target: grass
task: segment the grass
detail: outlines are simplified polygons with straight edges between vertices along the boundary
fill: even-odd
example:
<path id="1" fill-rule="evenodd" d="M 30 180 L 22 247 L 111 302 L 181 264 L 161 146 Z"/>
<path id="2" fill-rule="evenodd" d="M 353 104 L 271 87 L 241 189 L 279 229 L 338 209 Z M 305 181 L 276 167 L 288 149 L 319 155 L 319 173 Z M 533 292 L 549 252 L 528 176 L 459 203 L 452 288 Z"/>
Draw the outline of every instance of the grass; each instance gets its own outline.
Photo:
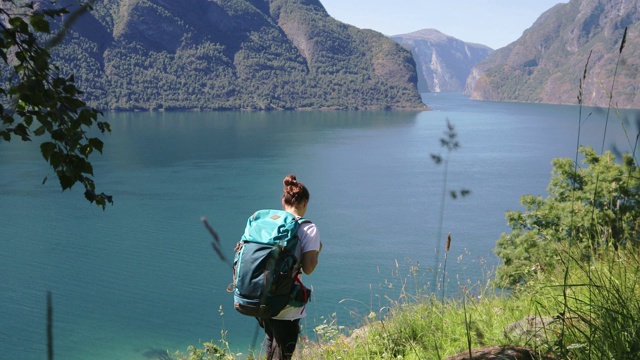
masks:
<path id="1" fill-rule="evenodd" d="M 445 359 L 449 356 L 490 345 L 505 345 L 526 347 L 541 357 L 546 355 L 556 359 L 637 359 L 640 354 L 640 253 L 630 246 L 601 253 L 597 261 L 586 263 L 570 248 L 563 249 L 560 257 L 563 264 L 556 273 L 544 275 L 511 293 L 500 292 L 489 283 L 477 283 L 470 287 L 461 287 L 459 295 L 442 300 L 434 294 L 401 294 L 401 301 L 390 301 L 386 314 L 370 313 L 356 329 L 346 329 L 332 318 L 315 327 L 317 341 L 300 340 L 294 359 L 340 359 L 345 360 L 378 359 Z M 247 358 L 232 354 L 226 341 L 204 343 L 202 348 L 191 347 L 188 354 L 176 353 L 167 358 L 184 360 L 225 359 Z"/>
<path id="2" fill-rule="evenodd" d="M 303 344 L 298 358 L 337 359 L 437 359 L 466 350 L 470 338 L 473 347 L 505 343 L 503 330 L 508 324 L 508 318 L 513 317 L 517 319 L 527 315 L 527 305 L 522 301 L 516 301 L 494 294 L 490 296 L 485 293 L 473 295 L 469 291 L 457 299 L 440 300 L 433 296 L 424 296 L 413 302 L 393 305 L 383 319 L 368 318 L 361 327 L 352 331 L 349 336 L 338 336 L 328 344 L 320 345 L 311 343 Z"/>
<path id="3" fill-rule="evenodd" d="M 392 304 L 389 313 L 382 319 L 370 317 L 363 322 L 363 326 L 350 332 L 348 336 L 338 335 L 326 343 L 302 343 L 297 359 L 442 359 L 461 352 L 490 345 L 506 345 L 527 347 L 541 357 L 545 355 L 558 359 L 637 359 L 640 355 L 640 256 L 636 248 L 626 247 L 621 249 L 606 251 L 594 263 L 586 263 L 570 248 L 565 248 L 561 256 L 563 264 L 556 273 L 547 275 L 509 294 L 500 293 L 488 284 L 477 284 L 475 289 L 462 289 L 459 297 L 441 300 L 434 295 L 418 297 L 411 302 Z"/>

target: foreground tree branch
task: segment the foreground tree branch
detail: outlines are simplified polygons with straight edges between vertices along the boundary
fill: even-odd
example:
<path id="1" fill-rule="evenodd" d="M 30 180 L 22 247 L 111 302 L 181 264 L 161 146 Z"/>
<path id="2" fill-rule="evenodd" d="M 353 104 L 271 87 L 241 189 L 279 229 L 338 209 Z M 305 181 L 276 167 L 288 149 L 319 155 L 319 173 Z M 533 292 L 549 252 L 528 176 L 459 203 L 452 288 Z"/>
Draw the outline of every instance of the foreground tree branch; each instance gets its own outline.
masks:
<path id="1" fill-rule="evenodd" d="M 58 6 L 54 0 L 50 3 L 1 0 L 0 5 L 0 69 L 2 82 L 0 89 L 0 139 L 8 142 L 16 138 L 25 141 L 31 141 L 33 137 L 44 136 L 45 140 L 40 145 L 42 156 L 53 169 L 63 191 L 79 183 L 85 188 L 84 197 L 104 209 L 107 203 L 113 203 L 112 197 L 104 193 L 98 193 L 93 179 L 93 167 L 88 157 L 95 151 L 102 152 L 103 143 L 99 138 L 89 136 L 88 131 L 95 127 L 101 133 L 110 132 L 110 124 L 99 119 L 100 111 L 87 105 L 81 98 L 82 92 L 76 87 L 73 75 L 66 77 L 62 76 L 58 67 L 52 64 L 49 48 L 59 43 L 67 30 L 80 15 L 90 9 L 92 2 L 79 3 L 79 7 L 71 13 L 68 7 Z M 66 15 L 66 19 L 56 34 L 52 33 L 51 24 Z"/>

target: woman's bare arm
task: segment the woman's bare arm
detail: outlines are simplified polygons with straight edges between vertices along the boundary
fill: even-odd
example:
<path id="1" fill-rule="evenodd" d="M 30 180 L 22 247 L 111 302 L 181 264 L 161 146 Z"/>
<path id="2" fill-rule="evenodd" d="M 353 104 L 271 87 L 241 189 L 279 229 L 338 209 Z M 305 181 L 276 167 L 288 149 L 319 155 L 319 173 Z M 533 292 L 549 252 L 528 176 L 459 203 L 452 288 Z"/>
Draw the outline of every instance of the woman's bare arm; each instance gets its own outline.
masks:
<path id="1" fill-rule="evenodd" d="M 320 243 L 320 249 L 316 251 L 315 250 L 304 252 L 302 255 L 302 268 L 303 272 L 307 275 L 311 274 L 317 266 L 319 254 L 322 249 L 322 243 Z"/>

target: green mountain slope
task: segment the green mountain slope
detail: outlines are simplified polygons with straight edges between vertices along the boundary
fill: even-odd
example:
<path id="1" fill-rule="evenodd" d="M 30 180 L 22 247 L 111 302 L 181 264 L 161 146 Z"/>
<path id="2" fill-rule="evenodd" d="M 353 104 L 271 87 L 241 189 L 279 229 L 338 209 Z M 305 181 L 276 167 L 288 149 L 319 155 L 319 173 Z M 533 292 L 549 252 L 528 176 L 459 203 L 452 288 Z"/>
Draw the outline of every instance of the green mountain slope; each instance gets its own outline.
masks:
<path id="1" fill-rule="evenodd" d="M 579 104 L 577 99 L 580 83 L 587 63 L 587 76 L 583 85 L 583 104 L 594 106 L 608 106 L 611 87 L 625 27 L 628 27 L 628 37 L 621 57 L 614 90 L 614 104 L 622 108 L 640 108 L 639 76 L 640 62 L 640 3 L 636 0 L 572 0 L 566 4 L 559 4 L 547 11 L 516 41 L 504 48 L 497 50 L 484 61 L 474 68 L 467 82 L 465 93 L 478 100 L 514 101 L 567 104 Z"/>
<path id="2" fill-rule="evenodd" d="M 67 36 L 63 45 L 53 50 L 62 67 L 74 73 L 90 104 L 107 110 L 240 109 L 425 109 L 417 90 L 417 80 L 414 61 L 410 53 L 380 33 L 355 28 L 332 19 L 318 0 L 188 0 L 174 1 L 152 0 L 106 0 L 96 3 L 93 11 L 80 19 Z"/>

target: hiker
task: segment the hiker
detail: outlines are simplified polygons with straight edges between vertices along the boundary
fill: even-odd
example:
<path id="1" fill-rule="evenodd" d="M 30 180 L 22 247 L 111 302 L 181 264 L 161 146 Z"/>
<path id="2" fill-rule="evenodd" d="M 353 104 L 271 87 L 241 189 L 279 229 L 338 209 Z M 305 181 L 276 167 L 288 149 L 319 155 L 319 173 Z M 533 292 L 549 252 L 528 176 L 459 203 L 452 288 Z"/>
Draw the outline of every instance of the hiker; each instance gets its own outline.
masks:
<path id="1" fill-rule="evenodd" d="M 265 342 L 267 359 L 280 360 L 291 359 L 296 347 L 300 329 L 299 322 L 306 315 L 304 306 L 298 307 L 287 305 L 282 311 L 272 318 L 257 318 L 260 325 L 264 330 L 266 335 Z M 322 247 L 318 230 L 314 223 L 306 221 L 301 223 L 298 231 L 299 241 L 296 251 L 296 256 L 300 261 L 300 271 L 295 275 L 299 277 L 303 274 L 310 275 L 318 265 L 318 257 Z M 306 212 L 310 196 L 308 190 L 302 183 L 298 182 L 295 175 L 291 174 L 284 178 L 283 185 L 282 205 L 285 211 L 294 215 L 298 218 L 302 218 Z"/>

